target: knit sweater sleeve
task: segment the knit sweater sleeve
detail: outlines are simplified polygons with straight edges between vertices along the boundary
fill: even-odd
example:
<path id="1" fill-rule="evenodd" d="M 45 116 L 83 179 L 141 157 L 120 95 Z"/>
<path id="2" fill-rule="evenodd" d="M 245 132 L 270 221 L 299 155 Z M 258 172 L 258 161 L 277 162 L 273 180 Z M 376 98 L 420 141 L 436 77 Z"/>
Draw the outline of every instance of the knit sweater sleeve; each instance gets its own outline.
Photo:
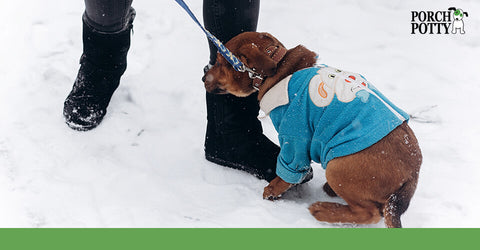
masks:
<path id="1" fill-rule="evenodd" d="M 284 136 L 280 135 L 279 137 L 281 148 L 281 150 L 277 160 L 277 165 L 276 174 L 286 182 L 294 184 L 301 183 L 307 174 L 310 168 L 311 159 L 309 154 L 310 150 L 311 141 L 307 139 L 300 137 Z"/>

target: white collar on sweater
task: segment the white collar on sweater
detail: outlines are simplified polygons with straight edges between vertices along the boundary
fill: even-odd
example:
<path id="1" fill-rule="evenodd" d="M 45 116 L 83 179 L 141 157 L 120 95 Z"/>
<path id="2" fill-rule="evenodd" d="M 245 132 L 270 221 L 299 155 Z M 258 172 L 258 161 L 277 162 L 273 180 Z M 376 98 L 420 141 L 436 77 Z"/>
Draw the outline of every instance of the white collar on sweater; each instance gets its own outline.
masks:
<path id="1" fill-rule="evenodd" d="M 268 91 L 263 97 L 260 102 L 260 107 L 263 112 L 268 116 L 271 111 L 277 107 L 285 105 L 289 103 L 288 84 L 292 76 L 293 75 L 290 75 L 279 82 Z"/>

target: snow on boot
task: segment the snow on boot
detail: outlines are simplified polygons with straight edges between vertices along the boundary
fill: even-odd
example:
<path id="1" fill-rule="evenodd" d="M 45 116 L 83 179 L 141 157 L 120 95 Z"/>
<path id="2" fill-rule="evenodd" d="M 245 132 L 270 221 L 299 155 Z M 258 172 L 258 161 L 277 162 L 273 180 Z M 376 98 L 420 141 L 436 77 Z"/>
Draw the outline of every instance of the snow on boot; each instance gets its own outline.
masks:
<path id="1" fill-rule="evenodd" d="M 121 76 L 125 72 L 127 64 L 127 55 L 130 45 L 130 34 L 135 13 L 132 7 L 130 14 L 130 20 L 124 29 L 118 32 L 112 33 L 104 33 L 96 30 L 83 19 L 83 53 L 80 60 L 80 68 L 72 90 L 65 100 L 63 114 L 65 118 L 67 125 L 73 129 L 81 131 L 86 131 L 95 128 L 102 120 L 106 113 L 107 107 L 114 92 L 118 87 Z"/>

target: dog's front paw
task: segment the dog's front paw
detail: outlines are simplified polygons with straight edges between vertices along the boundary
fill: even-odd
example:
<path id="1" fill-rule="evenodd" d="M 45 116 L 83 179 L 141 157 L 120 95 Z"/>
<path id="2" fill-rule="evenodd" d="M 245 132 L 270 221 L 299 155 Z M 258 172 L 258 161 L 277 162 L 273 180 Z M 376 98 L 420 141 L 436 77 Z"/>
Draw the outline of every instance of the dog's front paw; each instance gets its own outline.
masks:
<path id="1" fill-rule="evenodd" d="M 291 184 L 286 182 L 279 177 L 277 176 L 275 179 L 270 182 L 268 186 L 264 188 L 263 198 L 265 199 L 272 200 L 272 201 L 277 199 L 281 197 L 281 195 L 285 192 L 291 187 L 294 186 Z"/>
<path id="2" fill-rule="evenodd" d="M 263 199 L 267 199 L 272 201 L 277 199 L 281 197 L 281 195 L 276 196 L 273 191 L 273 187 L 269 186 L 268 186 L 264 188 L 263 197 Z"/>

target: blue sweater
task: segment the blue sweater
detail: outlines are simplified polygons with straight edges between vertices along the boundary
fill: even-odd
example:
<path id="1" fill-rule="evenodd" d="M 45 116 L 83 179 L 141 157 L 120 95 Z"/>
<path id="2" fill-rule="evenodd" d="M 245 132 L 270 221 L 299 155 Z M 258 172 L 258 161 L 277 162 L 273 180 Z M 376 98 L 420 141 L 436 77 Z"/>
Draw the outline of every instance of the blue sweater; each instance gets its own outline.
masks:
<path id="1" fill-rule="evenodd" d="M 297 72 L 278 83 L 263 96 L 260 105 L 263 111 L 270 117 L 278 133 L 281 150 L 277 160 L 277 175 L 287 182 L 292 183 L 300 183 L 308 172 L 312 160 L 322 165 L 325 170 L 330 160 L 339 157 L 353 154 L 369 147 L 380 140 L 409 118 L 408 114 L 396 107 L 360 74 L 347 72 L 323 65 L 317 68 L 308 68 Z"/>

